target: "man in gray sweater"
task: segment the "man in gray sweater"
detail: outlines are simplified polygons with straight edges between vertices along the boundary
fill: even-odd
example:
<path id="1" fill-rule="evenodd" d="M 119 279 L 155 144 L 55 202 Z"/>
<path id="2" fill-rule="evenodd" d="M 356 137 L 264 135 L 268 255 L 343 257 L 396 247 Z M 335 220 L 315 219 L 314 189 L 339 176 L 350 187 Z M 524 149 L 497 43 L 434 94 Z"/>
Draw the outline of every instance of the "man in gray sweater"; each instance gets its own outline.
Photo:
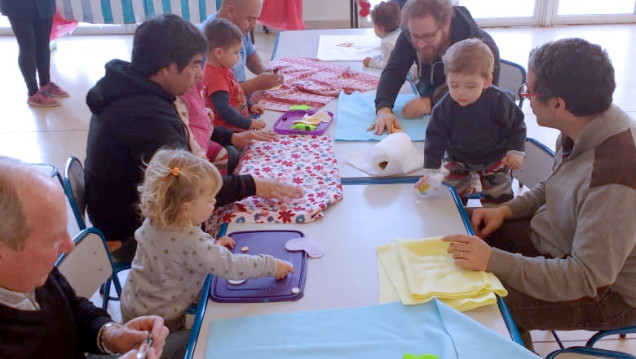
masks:
<path id="1" fill-rule="evenodd" d="M 538 329 L 574 330 L 578 329 L 603 330 L 636 324 L 636 196 L 636 122 L 611 103 L 615 87 L 614 70 L 606 52 L 582 39 L 565 39 L 546 44 L 530 52 L 527 97 L 540 125 L 560 130 L 552 173 L 543 181 L 522 196 L 496 208 L 474 210 L 471 220 L 477 236 L 454 235 L 445 238 L 458 266 L 474 270 L 487 270 L 497 275 L 510 292 L 506 300 L 527 347 L 533 348 L 529 330 Z"/>

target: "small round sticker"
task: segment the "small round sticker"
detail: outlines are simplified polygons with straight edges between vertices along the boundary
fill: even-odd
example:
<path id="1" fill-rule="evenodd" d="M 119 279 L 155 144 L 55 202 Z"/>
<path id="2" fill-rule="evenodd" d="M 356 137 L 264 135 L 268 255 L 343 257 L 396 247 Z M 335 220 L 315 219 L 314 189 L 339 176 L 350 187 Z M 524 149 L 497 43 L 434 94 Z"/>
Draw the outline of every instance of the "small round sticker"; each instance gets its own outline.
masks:
<path id="1" fill-rule="evenodd" d="M 247 280 L 243 279 L 245 280 L 228 280 L 228 283 L 234 285 L 238 285 L 242 284 Z"/>
<path id="2" fill-rule="evenodd" d="M 244 246 L 240 248 L 241 252 L 246 252 L 250 249 L 249 248 L 248 246 Z"/>
<path id="3" fill-rule="evenodd" d="M 291 290 L 292 293 L 294 294 L 298 294 L 300 291 L 301 290 L 297 287 L 293 287 Z"/>

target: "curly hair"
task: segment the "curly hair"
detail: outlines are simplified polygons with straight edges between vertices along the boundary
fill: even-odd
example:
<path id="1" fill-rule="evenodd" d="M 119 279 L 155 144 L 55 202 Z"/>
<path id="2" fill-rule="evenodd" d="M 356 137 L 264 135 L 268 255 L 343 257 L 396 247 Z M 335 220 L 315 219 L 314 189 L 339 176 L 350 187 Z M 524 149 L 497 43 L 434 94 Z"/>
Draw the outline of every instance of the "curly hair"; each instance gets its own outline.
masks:
<path id="1" fill-rule="evenodd" d="M 453 15 L 453 6 L 450 0 L 409 0 L 402 9 L 402 25 L 406 26 L 408 21 L 412 18 L 431 16 L 435 19 L 438 25 L 441 25 L 452 19 Z"/>
<path id="2" fill-rule="evenodd" d="M 552 97 L 560 97 L 565 101 L 566 109 L 576 116 L 589 116 L 603 112 L 610 107 L 615 86 L 614 69 L 607 53 L 600 46 L 579 38 L 570 38 L 547 43 L 532 50 L 529 56 L 529 70 L 533 72 L 534 78 L 534 91 L 540 94 L 537 98 L 543 102 Z"/>
<path id="3" fill-rule="evenodd" d="M 218 193 L 222 185 L 222 178 L 219 172 L 213 164 L 185 150 L 161 149 L 154 154 L 145 171 L 143 184 L 138 187 L 140 198 L 140 203 L 139 207 L 142 215 L 153 222 L 165 227 L 186 227 L 191 224 L 182 209 L 184 203 L 193 201 L 200 196 Z"/>
<path id="4" fill-rule="evenodd" d="M 399 7 L 396 3 L 392 2 L 382 2 L 375 6 L 370 15 L 372 20 L 374 24 L 381 27 L 388 33 L 389 33 L 395 30 L 400 26 L 401 18 L 401 11 Z"/>
<path id="5" fill-rule="evenodd" d="M 493 54 L 489 46 L 479 39 L 472 38 L 460 41 L 452 45 L 445 53 L 442 58 L 445 74 L 452 73 L 477 74 L 485 78 L 493 77 L 494 59 Z"/>

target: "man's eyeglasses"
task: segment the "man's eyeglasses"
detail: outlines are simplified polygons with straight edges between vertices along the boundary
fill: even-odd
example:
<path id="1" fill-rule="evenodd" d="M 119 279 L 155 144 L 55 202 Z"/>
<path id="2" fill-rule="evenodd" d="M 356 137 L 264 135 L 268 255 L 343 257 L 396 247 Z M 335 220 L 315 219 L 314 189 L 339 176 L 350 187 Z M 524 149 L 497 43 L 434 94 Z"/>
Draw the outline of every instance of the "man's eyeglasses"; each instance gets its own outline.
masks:
<path id="1" fill-rule="evenodd" d="M 433 32 L 426 34 L 420 34 L 416 35 L 411 33 L 410 36 L 412 42 L 422 41 L 427 42 L 429 42 L 433 40 L 444 25 L 443 24 L 439 27 Z"/>
<path id="2" fill-rule="evenodd" d="M 534 97 L 540 96 L 543 94 L 536 92 L 532 92 L 530 91 L 526 83 L 522 84 L 519 90 L 519 94 L 518 94 L 520 98 L 529 99 L 533 98 Z"/>

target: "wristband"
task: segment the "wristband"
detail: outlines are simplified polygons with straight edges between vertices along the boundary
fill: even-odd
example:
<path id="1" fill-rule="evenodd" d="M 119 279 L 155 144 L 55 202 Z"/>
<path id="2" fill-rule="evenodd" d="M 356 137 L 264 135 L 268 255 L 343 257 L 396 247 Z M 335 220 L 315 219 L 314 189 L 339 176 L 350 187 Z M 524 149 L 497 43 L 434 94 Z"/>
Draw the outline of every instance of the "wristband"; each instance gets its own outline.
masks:
<path id="1" fill-rule="evenodd" d="M 104 335 L 103 335 L 108 328 L 112 327 L 121 328 L 122 326 L 123 325 L 113 322 L 108 322 L 101 327 L 98 332 L 97 339 L 97 346 L 99 350 L 103 353 L 111 355 L 118 354 L 118 352 L 111 349 L 104 341 Z"/>

